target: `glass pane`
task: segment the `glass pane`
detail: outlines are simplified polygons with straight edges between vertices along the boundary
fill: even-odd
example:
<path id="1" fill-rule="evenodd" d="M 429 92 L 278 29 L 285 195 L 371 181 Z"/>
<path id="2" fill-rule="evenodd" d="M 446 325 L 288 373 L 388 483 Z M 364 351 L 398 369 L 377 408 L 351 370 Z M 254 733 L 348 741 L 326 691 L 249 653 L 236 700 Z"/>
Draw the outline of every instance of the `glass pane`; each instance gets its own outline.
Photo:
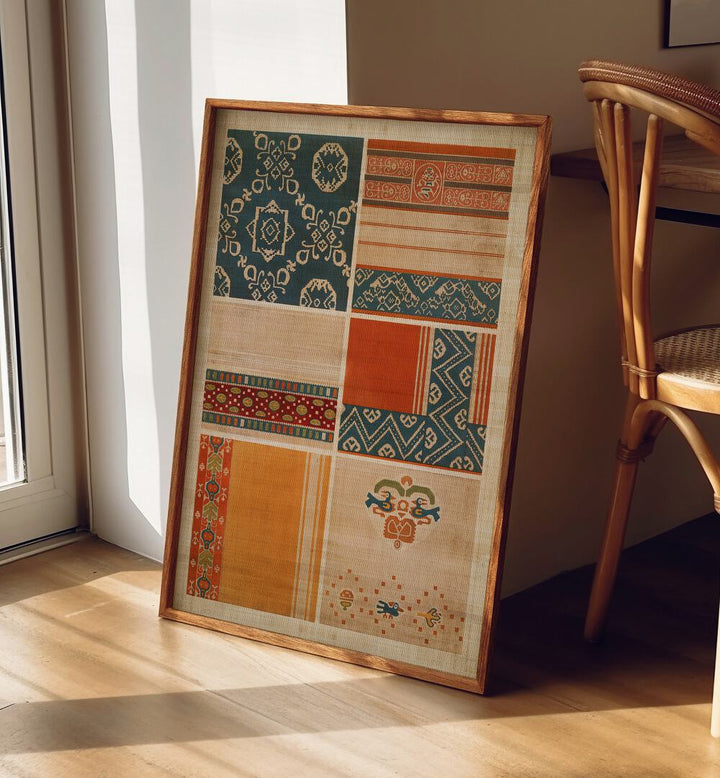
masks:
<path id="1" fill-rule="evenodd" d="M 0 108 L 2 112 L 0 119 L 0 399 L 0 486 L 26 480 L 24 448 L 22 430 L 21 396 L 19 376 L 19 363 L 17 329 L 15 310 L 14 259 L 13 252 L 11 212 L 9 195 L 4 94 L 0 96 Z"/>

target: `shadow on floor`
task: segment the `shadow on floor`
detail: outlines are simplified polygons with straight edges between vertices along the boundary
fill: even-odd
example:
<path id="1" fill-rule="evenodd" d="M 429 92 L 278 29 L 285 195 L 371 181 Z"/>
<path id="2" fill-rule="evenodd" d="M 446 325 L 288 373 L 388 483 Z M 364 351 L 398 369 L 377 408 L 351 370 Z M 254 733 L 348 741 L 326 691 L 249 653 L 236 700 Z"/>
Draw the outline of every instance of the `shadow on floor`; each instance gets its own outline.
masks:
<path id="1" fill-rule="evenodd" d="M 720 555 L 720 523 L 714 514 L 689 523 L 623 552 L 605 639 L 600 645 L 588 645 L 582 638 L 583 624 L 594 568 L 587 567 L 561 575 L 502 602 L 496 639 L 495 666 L 496 691 L 501 692 L 507 685 L 503 678 L 535 690 L 572 683 L 596 684 L 609 691 L 617 683 L 635 690 L 638 706 L 654 703 L 661 696 L 675 705 L 710 701 L 718 615 Z"/>
<path id="2" fill-rule="evenodd" d="M 291 682 L 244 688 L 183 691 L 20 703 L 0 709 L 3 752 L 13 754 L 284 735 L 426 726 L 444 722 L 484 721 L 642 708 L 669 708 L 710 703 L 717 613 L 720 534 L 716 517 L 698 520 L 628 551 L 623 560 L 606 643 L 595 647 L 582 641 L 582 623 L 592 572 L 591 568 L 570 572 L 502 602 L 496 646 L 495 693 L 487 698 L 391 675 L 312 683 Z M 85 578 L 131 570 L 158 570 L 156 564 L 91 539 L 82 546 L 84 560 L 74 581 L 72 571 L 57 587 L 81 584 Z M 166 638 L 181 639 L 192 627 L 162 620 L 157 626 Z M 14 581 L 25 598 L 33 595 L 32 583 L 0 570 L 5 586 Z M 55 554 L 77 554 L 78 546 Z M 88 553 L 94 564 L 87 568 Z M 704 710 L 691 714 L 703 718 Z"/>

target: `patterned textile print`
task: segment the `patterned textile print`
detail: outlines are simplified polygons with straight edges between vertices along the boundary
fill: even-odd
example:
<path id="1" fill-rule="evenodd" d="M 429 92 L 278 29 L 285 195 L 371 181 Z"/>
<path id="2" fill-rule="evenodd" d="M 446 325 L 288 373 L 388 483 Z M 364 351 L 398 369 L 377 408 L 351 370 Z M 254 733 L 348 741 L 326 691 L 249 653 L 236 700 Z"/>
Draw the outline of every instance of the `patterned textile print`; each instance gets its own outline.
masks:
<path id="1" fill-rule="evenodd" d="M 501 283 L 499 279 L 477 279 L 417 272 L 403 272 L 385 268 L 358 266 L 355 272 L 355 279 L 352 310 L 357 313 L 369 312 L 413 318 L 422 318 L 437 321 L 448 321 L 497 327 Z"/>
<path id="2" fill-rule="evenodd" d="M 332 635 L 331 644 L 464 674 L 477 655 L 476 630 L 465 629 L 479 612 L 473 598 L 480 555 L 476 518 L 495 486 L 482 477 L 487 425 L 502 409 L 491 396 L 498 325 L 505 288 L 509 217 L 513 193 L 515 150 L 273 131 L 288 126 L 282 121 L 266 132 L 230 128 L 216 149 L 213 181 L 222 173 L 214 267 L 207 328 L 202 424 L 193 514 L 186 587 L 195 611 L 278 633 L 317 639 Z M 183 590 L 183 568 L 175 591 Z"/>
<path id="3" fill-rule="evenodd" d="M 507 219 L 513 176 L 514 152 L 509 150 L 369 140 L 363 204 L 441 213 L 453 213 Z"/>
<path id="4" fill-rule="evenodd" d="M 202 435 L 200 441 L 198 470 L 195 497 L 187 587 L 187 595 L 217 600 L 221 567 L 229 483 L 229 465 L 232 453 L 232 441 L 218 437 Z"/>
<path id="5" fill-rule="evenodd" d="M 425 450 L 426 417 L 344 404 L 339 435 L 339 449 L 347 453 L 367 455 L 402 461 L 423 463 Z"/>
<path id="6" fill-rule="evenodd" d="M 339 438 L 339 450 L 349 453 L 412 462 L 430 466 L 481 473 L 482 467 L 495 341 L 495 334 L 442 329 L 353 319 L 351 324 Z M 390 367 L 394 392 L 384 394 L 383 374 Z M 400 350 L 393 354 L 393 344 Z"/>
<path id="7" fill-rule="evenodd" d="M 441 644 L 443 650 L 457 653 L 461 652 L 465 628 L 465 617 L 448 604 L 445 593 L 440 586 L 434 585 L 419 590 L 406 584 L 400 574 L 373 579 L 368 575 L 349 568 L 326 583 L 321 620 L 327 624 L 340 626 L 355 631 L 412 644 L 435 647 Z"/>
<path id="8" fill-rule="evenodd" d="M 428 417 L 425 435 L 425 451 L 423 463 L 472 471 L 481 471 L 483 462 L 472 458 L 466 446 L 476 335 L 472 333 L 439 329 L 434 332 L 433 358 L 428 396 Z"/>
<path id="9" fill-rule="evenodd" d="M 477 333 L 475 356 L 473 367 L 473 385 L 470 400 L 470 412 L 468 429 L 469 433 L 474 433 L 474 425 L 486 426 L 488 421 L 490 398 L 496 341 L 496 335 L 487 333 Z"/>
<path id="10" fill-rule="evenodd" d="M 239 428 L 244 428 L 326 442 L 331 442 L 334 438 L 338 391 L 337 387 L 330 387 L 207 369 L 203 407 L 203 422 Z"/>
<path id="11" fill-rule="evenodd" d="M 381 479 L 374 487 L 373 492 L 368 492 L 365 504 L 374 514 L 384 520 L 383 537 L 392 540 L 395 549 L 400 549 L 405 544 L 412 544 L 415 540 L 417 526 L 436 524 L 440 519 L 440 507 L 435 505 L 436 499 L 431 489 L 413 483 L 411 476 L 403 476 L 399 482 L 392 479 Z"/>
<path id="12" fill-rule="evenodd" d="M 317 601 L 324 537 L 331 457 L 324 455 L 243 441 L 234 441 L 230 480 L 227 527 L 224 540 L 225 558 L 220 580 L 218 600 L 229 604 L 304 620 L 314 620 Z"/>
<path id="13" fill-rule="evenodd" d="M 218 295 L 321 309 L 346 310 L 358 198 L 363 139 L 357 138 L 229 130 L 226 148 L 214 289 L 214 294 Z"/>

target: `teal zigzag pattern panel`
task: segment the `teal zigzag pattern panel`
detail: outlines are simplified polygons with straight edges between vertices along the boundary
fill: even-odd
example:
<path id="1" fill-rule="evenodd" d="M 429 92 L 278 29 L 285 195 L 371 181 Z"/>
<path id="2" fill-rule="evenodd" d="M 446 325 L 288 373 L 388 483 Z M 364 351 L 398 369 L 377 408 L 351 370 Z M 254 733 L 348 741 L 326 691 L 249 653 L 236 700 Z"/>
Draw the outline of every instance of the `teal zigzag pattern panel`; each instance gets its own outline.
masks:
<path id="1" fill-rule="evenodd" d="M 478 279 L 454 277 L 363 266 L 356 268 L 352 308 L 355 313 L 376 312 L 416 318 L 423 318 L 496 327 L 498 317 L 501 289 L 501 281 L 493 279 Z"/>
<path id="2" fill-rule="evenodd" d="M 434 334 L 431 371 L 428 395 L 428 408 L 426 432 L 426 451 L 423 461 L 427 464 L 446 467 L 459 467 L 474 470 L 478 467 L 465 468 L 466 431 L 468 422 L 475 347 L 475 334 L 461 331 L 437 329 Z"/>
<path id="3" fill-rule="evenodd" d="M 432 427 L 427 417 L 346 405 L 340 423 L 339 450 L 349 453 L 415 463 L 481 474 L 483 459 L 486 426 L 480 425 L 468 425 L 461 443 L 457 446 L 454 457 L 447 457 L 445 465 L 434 452 L 434 435 L 428 435 Z M 428 438 L 433 445 L 425 445 Z"/>
<path id="4" fill-rule="evenodd" d="M 328 310 L 346 310 L 351 271 L 363 143 L 363 138 L 228 130 L 213 291 L 215 295 Z"/>
<path id="5" fill-rule="evenodd" d="M 482 471 L 485 446 L 486 430 L 486 425 L 472 424 L 469 423 L 466 432 L 466 445 L 465 454 L 466 462 L 470 465 L 467 469 Z"/>
<path id="6" fill-rule="evenodd" d="M 339 450 L 349 453 L 410 462 L 436 467 L 475 473 L 482 473 L 486 424 L 478 421 L 485 418 L 478 408 L 484 404 L 479 399 L 479 388 L 473 389 L 475 371 L 484 369 L 483 355 L 487 358 L 486 339 L 496 336 L 475 331 L 453 330 L 434 328 L 429 339 L 429 353 L 420 343 L 416 357 L 404 362 L 404 370 L 422 375 L 427 364 L 427 379 L 416 382 L 413 394 L 415 404 L 421 407 L 421 413 L 385 409 L 349 402 L 348 398 L 369 397 L 367 387 L 345 386 L 338 442 Z M 372 340 L 372 330 L 361 319 L 364 336 L 360 346 L 369 354 L 378 350 Z M 392 324 L 383 326 L 380 343 L 386 342 L 395 327 L 399 338 L 405 326 Z M 363 352 L 358 351 L 357 356 L 363 363 L 365 372 L 373 368 Z M 395 397 L 397 404 L 404 402 Z M 351 356 L 354 350 L 351 339 Z"/>
<path id="7" fill-rule="evenodd" d="M 351 453 L 368 455 L 397 460 L 422 463 L 424 454 L 426 420 L 424 416 L 346 405 L 342 414 L 339 441 L 340 450 Z"/>

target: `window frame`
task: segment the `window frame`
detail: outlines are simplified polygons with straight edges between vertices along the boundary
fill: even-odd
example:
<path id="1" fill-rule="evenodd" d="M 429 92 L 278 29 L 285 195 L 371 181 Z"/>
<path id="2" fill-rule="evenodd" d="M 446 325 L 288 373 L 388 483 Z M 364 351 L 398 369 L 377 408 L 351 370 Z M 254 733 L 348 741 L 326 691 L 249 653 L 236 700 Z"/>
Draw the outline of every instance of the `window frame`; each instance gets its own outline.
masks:
<path id="1" fill-rule="evenodd" d="M 56 62 L 57 4 L 47 0 L 28 4 L 23 0 L 1 0 L 0 5 L 0 50 L 3 70 L 9 201 L 12 237 L 20 392 L 22 399 L 22 435 L 24 442 L 25 480 L 0 487 L 0 550 L 61 532 L 82 524 L 89 498 L 85 489 L 87 456 L 83 382 L 80 329 L 76 322 L 77 279 L 72 252 L 68 250 L 66 205 L 63 201 L 63 161 L 61 108 L 63 103 Z"/>

